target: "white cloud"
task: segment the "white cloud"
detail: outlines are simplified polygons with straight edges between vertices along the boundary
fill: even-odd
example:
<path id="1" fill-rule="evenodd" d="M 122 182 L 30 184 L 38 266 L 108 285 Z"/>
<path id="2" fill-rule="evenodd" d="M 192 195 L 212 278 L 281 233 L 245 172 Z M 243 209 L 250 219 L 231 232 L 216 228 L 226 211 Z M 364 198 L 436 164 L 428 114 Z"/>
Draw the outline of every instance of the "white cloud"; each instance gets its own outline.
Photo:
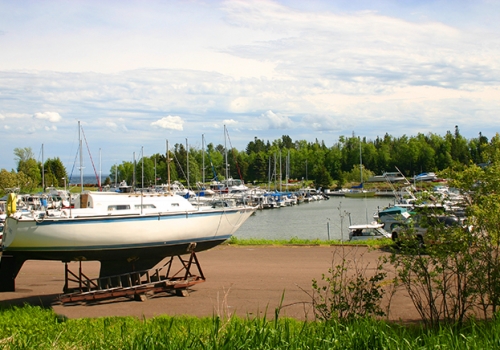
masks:
<path id="1" fill-rule="evenodd" d="M 57 131 L 57 126 L 53 125 L 51 126 L 46 126 L 43 128 L 47 131 Z"/>
<path id="2" fill-rule="evenodd" d="M 151 123 L 152 126 L 156 126 L 165 129 L 177 130 L 182 131 L 183 129 L 183 120 L 178 116 L 172 116 L 168 115 L 170 116 L 164 117 L 156 121 Z"/>
<path id="3" fill-rule="evenodd" d="M 269 125 L 269 128 L 274 129 L 289 129 L 293 127 L 293 123 L 291 119 L 289 117 L 281 115 L 282 114 L 276 114 L 270 110 L 261 115 L 261 116 L 265 121 L 266 119 Z"/>
<path id="4" fill-rule="evenodd" d="M 228 125 L 235 125 L 239 123 L 239 122 L 233 119 L 225 119 L 224 121 L 223 119 L 223 124 Z"/>
<path id="5" fill-rule="evenodd" d="M 118 125 L 114 122 L 107 121 L 106 123 L 105 121 L 105 126 L 111 129 L 116 130 L 117 126 Z"/>
<path id="6" fill-rule="evenodd" d="M 305 116 L 302 121 L 305 128 L 309 127 L 317 131 L 328 131 L 341 130 L 341 124 L 344 124 L 345 126 L 345 120 L 343 123 L 339 122 L 338 118 L 327 116 Z"/>
<path id="7" fill-rule="evenodd" d="M 38 112 L 33 115 L 33 119 L 34 117 L 36 119 L 47 120 L 53 123 L 61 121 L 62 118 L 59 113 L 55 112 L 44 112 L 42 113 Z"/>
<path id="8" fill-rule="evenodd" d="M 4 115 L 0 113 L 0 120 L 6 119 L 5 118 L 5 116 Z"/>

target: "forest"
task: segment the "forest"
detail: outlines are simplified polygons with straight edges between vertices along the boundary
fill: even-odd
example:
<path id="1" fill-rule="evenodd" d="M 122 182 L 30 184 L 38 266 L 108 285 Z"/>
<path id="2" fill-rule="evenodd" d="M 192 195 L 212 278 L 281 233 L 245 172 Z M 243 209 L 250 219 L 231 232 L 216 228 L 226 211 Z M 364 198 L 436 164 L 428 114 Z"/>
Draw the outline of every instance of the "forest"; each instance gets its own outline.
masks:
<path id="1" fill-rule="evenodd" d="M 365 181 L 373 175 L 396 171 L 396 166 L 405 176 L 410 177 L 425 172 L 439 172 L 446 169 L 460 170 L 471 164 L 487 164 L 489 161 L 488 148 L 498 148 L 500 144 L 500 137 L 497 133 L 491 140 L 479 133 L 477 138 L 467 139 L 461 135 L 457 125 L 453 133 L 449 131 L 443 136 L 432 133 L 395 137 L 388 134 L 371 140 L 356 135 L 342 136 L 330 147 L 326 146 L 325 141 L 294 140 L 287 134 L 273 141 L 256 138 L 248 143 L 245 150 L 238 150 L 231 147 L 226 150 L 224 146 L 209 144 L 203 149 L 198 149 L 179 144 L 169 147 L 169 154 L 159 153 L 143 157 L 134 162 L 126 161 L 111 167 L 108 177 L 103 185 L 125 180 L 129 184 L 149 186 L 166 182 L 169 175 L 171 181 L 177 180 L 194 188 L 198 182 L 224 179 L 228 176 L 234 178 L 242 179 L 247 183 L 264 185 L 276 181 L 307 181 L 313 183 L 316 187 L 333 188 L 341 187 L 349 183 Z M 2 169 L 0 173 L 0 191 L 5 192 L 7 188 L 20 187 L 27 192 L 40 187 L 44 181 L 45 186 L 63 187 L 68 179 L 68 173 L 59 158 L 48 159 L 42 164 L 36 161 L 31 148 L 16 148 L 14 154 L 17 165 L 17 172 Z M 170 159 L 170 175 L 167 171 L 167 159 Z M 42 168 L 45 174 L 42 180 Z"/>

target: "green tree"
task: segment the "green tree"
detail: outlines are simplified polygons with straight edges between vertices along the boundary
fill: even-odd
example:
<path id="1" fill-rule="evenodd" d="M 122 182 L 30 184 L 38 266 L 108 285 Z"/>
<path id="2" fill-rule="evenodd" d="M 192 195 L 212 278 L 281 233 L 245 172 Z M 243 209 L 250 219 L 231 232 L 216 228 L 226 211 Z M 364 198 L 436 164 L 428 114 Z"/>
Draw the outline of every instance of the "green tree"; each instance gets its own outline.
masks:
<path id="1" fill-rule="evenodd" d="M 14 151 L 15 158 L 17 165 L 17 171 L 22 172 L 30 178 L 30 183 L 33 188 L 38 187 L 41 183 L 42 178 L 39 163 L 35 160 L 33 152 L 29 146 L 25 148 L 15 148 Z"/>
<path id="2" fill-rule="evenodd" d="M 22 193 L 28 193 L 34 190 L 37 187 L 32 183 L 32 179 L 21 171 L 16 173 L 13 169 L 11 172 L 9 172 L 3 168 L 0 172 L 0 196 L 2 196 L 17 189 Z"/>
<path id="3" fill-rule="evenodd" d="M 138 161 L 136 168 L 136 186 L 141 187 L 146 187 L 154 185 L 154 162 L 150 159 L 152 158 L 144 157 Z"/>
<path id="4" fill-rule="evenodd" d="M 59 157 L 54 158 L 50 158 L 46 160 L 44 165 L 45 177 L 45 184 L 50 186 L 54 186 L 63 187 L 64 185 L 64 179 L 67 179 L 67 173 L 65 168 Z M 54 177 L 49 179 L 48 174 L 52 175 Z"/>
<path id="5" fill-rule="evenodd" d="M 138 184 L 133 184 L 134 176 L 134 165 L 133 163 L 128 161 L 124 161 L 123 163 L 117 166 L 118 172 L 118 182 L 125 181 L 130 185 L 136 185 Z"/>
<path id="6" fill-rule="evenodd" d="M 333 180 L 330 175 L 325 166 L 324 165 L 320 165 L 313 168 L 312 175 L 314 179 L 315 183 L 317 187 L 321 187 L 323 189 L 329 189 L 332 184 Z"/>
<path id="7" fill-rule="evenodd" d="M 25 162 L 31 159 L 35 159 L 35 157 L 31 147 L 27 147 L 23 148 L 15 148 L 14 150 L 15 160 L 18 165 L 17 170 L 17 171 L 21 171 L 20 166 Z"/>

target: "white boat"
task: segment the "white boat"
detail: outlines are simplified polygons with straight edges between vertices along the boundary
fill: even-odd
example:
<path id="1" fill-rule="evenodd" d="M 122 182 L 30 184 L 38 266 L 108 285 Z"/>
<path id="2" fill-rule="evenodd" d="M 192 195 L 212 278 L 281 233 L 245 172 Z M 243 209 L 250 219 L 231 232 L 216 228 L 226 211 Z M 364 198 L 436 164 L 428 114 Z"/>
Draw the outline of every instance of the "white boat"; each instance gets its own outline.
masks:
<path id="1" fill-rule="evenodd" d="M 244 184 L 243 180 L 230 178 L 229 179 L 220 181 L 212 181 L 210 184 L 210 190 L 214 191 L 216 193 L 231 193 L 237 191 L 237 192 L 246 191 L 250 189 Z"/>
<path id="2" fill-rule="evenodd" d="M 400 174 L 400 172 L 386 172 L 381 175 L 376 175 L 372 177 L 367 180 L 369 182 L 396 182 L 405 181 L 406 179 L 405 177 Z"/>
<path id="3" fill-rule="evenodd" d="M 165 257 L 179 255 L 206 250 L 226 241 L 248 218 L 257 209 L 253 207 L 195 207 L 186 199 L 178 195 L 160 194 L 143 195 L 134 193 L 126 194 L 110 192 L 89 192 L 80 194 L 75 208 L 40 211 L 16 211 L 9 213 L 5 221 L 3 241 L 3 254 L 13 257 L 15 261 L 14 278 L 25 260 L 56 260 L 65 262 L 74 261 L 97 260 L 101 262 L 100 276 L 107 276 L 139 270 L 145 270 L 153 267 Z"/>
<path id="4" fill-rule="evenodd" d="M 427 173 L 422 173 L 418 175 L 415 176 L 413 180 L 417 182 L 420 181 L 434 181 L 438 179 L 437 175 L 433 172 L 429 172 Z"/>
<path id="5" fill-rule="evenodd" d="M 345 192 L 344 191 L 344 196 L 350 198 L 365 198 L 374 197 L 376 193 L 374 192 L 376 191 L 370 191 L 362 189 L 352 189 Z"/>
<path id="6" fill-rule="evenodd" d="M 385 225 L 373 222 L 375 223 L 366 224 L 354 225 L 349 226 L 349 241 L 368 240 L 388 238 L 391 239 L 391 234 L 390 234 L 382 228 Z"/>

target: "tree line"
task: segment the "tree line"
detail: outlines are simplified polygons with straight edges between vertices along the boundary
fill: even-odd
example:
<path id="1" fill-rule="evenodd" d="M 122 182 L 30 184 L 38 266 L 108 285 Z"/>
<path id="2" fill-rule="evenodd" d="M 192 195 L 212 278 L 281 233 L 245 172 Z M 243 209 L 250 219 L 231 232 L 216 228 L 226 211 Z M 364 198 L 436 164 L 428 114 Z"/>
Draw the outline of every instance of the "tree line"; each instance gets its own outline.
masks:
<path id="1" fill-rule="evenodd" d="M 485 164 L 490 162 L 488 149 L 498 147 L 500 135 L 496 134 L 491 140 L 479 133 L 477 138 L 467 139 L 461 135 L 457 125 L 453 133 L 449 131 L 443 136 L 432 133 L 397 137 L 386 134 L 373 140 L 369 140 L 355 135 L 341 136 L 331 147 L 327 147 L 324 141 L 293 140 L 287 134 L 273 141 L 265 141 L 256 137 L 248 143 L 245 150 L 238 150 L 232 147 L 227 149 L 222 145 L 207 144 L 206 149 L 187 148 L 182 144 L 175 144 L 167 153 L 158 153 L 140 158 L 135 162 L 126 161 L 112 166 L 104 184 L 125 181 L 129 184 L 149 186 L 159 183 L 166 183 L 168 175 L 171 181 L 178 180 L 193 187 L 198 182 L 224 179 L 228 176 L 234 178 L 242 179 L 248 183 L 268 184 L 278 180 L 311 181 L 317 186 L 325 188 L 340 187 L 347 183 L 366 181 L 369 177 L 386 172 L 394 172 L 397 167 L 405 176 L 410 177 L 423 172 L 437 172 L 451 168 L 460 170 L 471 164 Z M 41 187 L 43 178 L 45 186 L 55 186 L 62 187 L 68 178 L 66 169 L 58 157 L 46 160 L 43 165 L 36 161 L 30 148 L 15 148 L 14 153 L 18 168 L 9 172 L 3 168 L 0 173 L 0 188 L 4 193 L 6 188 L 19 187 L 23 190 L 28 191 Z M 167 159 L 170 160 L 170 175 L 167 170 Z"/>

